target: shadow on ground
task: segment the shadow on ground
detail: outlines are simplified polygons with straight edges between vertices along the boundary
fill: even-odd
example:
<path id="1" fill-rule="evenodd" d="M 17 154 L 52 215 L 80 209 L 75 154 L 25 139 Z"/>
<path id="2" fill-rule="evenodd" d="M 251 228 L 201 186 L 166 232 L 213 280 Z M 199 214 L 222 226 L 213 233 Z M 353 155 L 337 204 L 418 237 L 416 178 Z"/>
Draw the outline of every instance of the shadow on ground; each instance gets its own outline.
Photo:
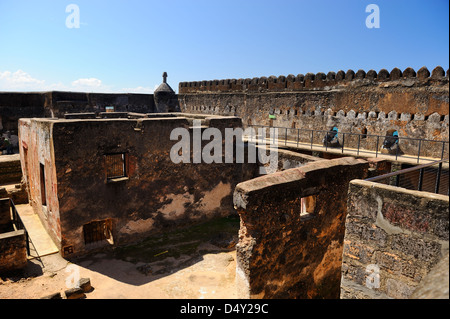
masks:
<path id="1" fill-rule="evenodd" d="M 16 270 L 5 272 L 1 274 L 0 279 L 4 281 L 8 280 L 14 282 L 16 282 L 22 280 L 23 278 L 36 277 L 43 275 L 43 266 L 44 268 L 42 261 L 38 259 L 34 259 L 32 260 L 28 260 L 26 265 L 24 268 Z"/>
<path id="2" fill-rule="evenodd" d="M 150 237 L 139 243 L 121 247 L 116 247 L 110 250 L 90 255 L 71 261 L 79 266 L 101 274 L 118 281 L 128 284 L 138 286 L 143 285 L 191 266 L 204 260 L 205 254 L 217 254 L 234 250 L 238 240 L 239 220 L 237 215 L 213 220 L 205 223 L 180 230 L 165 233 Z"/>

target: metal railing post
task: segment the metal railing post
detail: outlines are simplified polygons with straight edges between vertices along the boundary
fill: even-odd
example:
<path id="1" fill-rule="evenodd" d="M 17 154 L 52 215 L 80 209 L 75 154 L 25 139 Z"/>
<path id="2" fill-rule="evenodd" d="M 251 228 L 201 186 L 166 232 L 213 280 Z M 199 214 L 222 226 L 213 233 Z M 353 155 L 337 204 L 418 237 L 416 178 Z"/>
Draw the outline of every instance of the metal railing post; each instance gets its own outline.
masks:
<path id="1" fill-rule="evenodd" d="M 274 127 L 272 128 L 271 129 L 272 129 L 273 141 L 273 145 L 279 145 L 277 144 L 278 142 L 279 141 L 275 142 L 275 136 L 277 136 L 277 141 L 278 139 L 278 133 L 276 134 L 274 133 L 278 131 L 278 128 Z M 271 132 L 269 128 L 269 134 L 271 134 Z M 270 138 L 270 135 L 269 136 Z"/>
<path id="2" fill-rule="evenodd" d="M 396 159 L 397 161 L 399 150 L 399 143 L 400 139 L 398 138 L 397 142 L 396 155 Z"/>
<path id="3" fill-rule="evenodd" d="M 424 168 L 421 168 L 419 172 L 419 177 L 418 186 L 417 190 L 419 191 L 423 190 L 422 189 L 423 180 Z"/>
<path id="4" fill-rule="evenodd" d="M 357 152 L 357 156 L 359 156 L 360 143 L 361 135 L 358 135 L 358 143 Z"/>
<path id="5" fill-rule="evenodd" d="M 442 163 L 443 162 L 439 163 L 438 170 L 436 177 L 435 186 L 435 193 L 438 194 L 439 192 L 440 182 L 442 170 Z"/>
<path id="6" fill-rule="evenodd" d="M 418 154 L 417 159 L 417 163 L 419 163 L 420 159 L 421 144 L 422 140 L 419 140 Z"/>
<path id="7" fill-rule="evenodd" d="M 376 156 L 375 156 L 377 159 L 379 144 L 379 137 L 377 134 L 376 152 Z"/>
<path id="8" fill-rule="evenodd" d="M 397 175 L 396 177 L 396 181 L 395 185 L 397 188 L 400 184 L 400 175 Z"/>
<path id="9" fill-rule="evenodd" d="M 27 255 L 29 256 L 31 255 L 30 250 L 29 236 L 27 231 L 25 230 L 26 243 L 26 247 Z"/>
<path id="10" fill-rule="evenodd" d="M 288 128 L 286 128 L 285 131 L 285 147 L 287 144 L 287 136 Z"/>

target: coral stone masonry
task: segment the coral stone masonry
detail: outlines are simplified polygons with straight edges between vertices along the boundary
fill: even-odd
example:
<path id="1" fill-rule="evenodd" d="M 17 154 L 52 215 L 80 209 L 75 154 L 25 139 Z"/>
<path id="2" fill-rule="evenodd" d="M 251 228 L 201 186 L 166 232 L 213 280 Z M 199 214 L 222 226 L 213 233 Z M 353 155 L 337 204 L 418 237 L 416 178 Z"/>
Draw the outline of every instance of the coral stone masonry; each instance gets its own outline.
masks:
<path id="1" fill-rule="evenodd" d="M 75 262 L 94 252 L 132 252 L 134 257 L 143 254 L 141 243 L 156 243 L 158 251 L 148 248 L 147 253 L 162 260 L 159 266 L 170 265 L 163 258 L 192 261 L 199 256 L 169 256 L 177 238 L 189 246 L 179 234 L 197 228 L 201 230 L 224 217 L 234 219 L 231 241 L 219 231 L 202 249 L 219 244 L 230 250 L 225 263 L 236 277 L 236 295 L 240 298 L 266 299 L 281 298 L 316 299 L 439 298 L 448 296 L 448 284 L 436 283 L 448 267 L 449 235 L 448 159 L 449 153 L 449 77 L 440 66 L 430 70 L 424 67 L 416 71 L 411 68 L 373 71 L 353 70 L 323 73 L 178 83 L 178 94 L 167 83 L 167 73 L 163 72 L 163 81 L 153 94 L 115 94 L 68 92 L 19 93 L 0 91 L 0 128 L 15 138 L 14 155 L 4 154 L 0 164 L 1 193 L 10 198 L 0 199 L 0 274 L 29 266 L 29 235 L 17 216 L 13 200 L 27 201 L 58 249 L 61 259 Z M 151 263 L 135 265 L 126 256 L 122 262 L 140 277 L 152 274 Z M 90 298 L 84 292 L 67 290 L 66 295 Z M 389 185 L 363 180 L 385 174 L 376 180 L 386 179 Z"/>
<path id="2" fill-rule="evenodd" d="M 341 298 L 345 299 L 350 298 L 397 298 L 401 299 L 408 298 L 412 295 L 415 289 L 440 259 L 448 255 L 449 243 L 449 197 L 441 195 L 415 191 L 365 181 L 355 180 L 350 183 L 348 205 L 348 212 L 345 224 L 345 233 L 342 265 Z"/>
<path id="3" fill-rule="evenodd" d="M 176 164 L 171 161 L 170 149 L 177 142 L 170 139 L 171 131 L 176 128 L 190 128 L 193 121 L 179 113 L 173 116 L 133 119 L 21 119 L 19 125 L 22 169 L 30 190 L 30 201 L 64 256 L 73 256 L 99 247 L 133 242 L 151 234 L 161 232 L 233 213 L 232 194 L 235 185 L 240 182 L 242 172 L 239 164 L 227 163 Z M 205 118 L 202 125 L 215 122 L 219 128 L 240 126 L 240 120 L 233 117 L 212 117 L 207 123 Z"/>

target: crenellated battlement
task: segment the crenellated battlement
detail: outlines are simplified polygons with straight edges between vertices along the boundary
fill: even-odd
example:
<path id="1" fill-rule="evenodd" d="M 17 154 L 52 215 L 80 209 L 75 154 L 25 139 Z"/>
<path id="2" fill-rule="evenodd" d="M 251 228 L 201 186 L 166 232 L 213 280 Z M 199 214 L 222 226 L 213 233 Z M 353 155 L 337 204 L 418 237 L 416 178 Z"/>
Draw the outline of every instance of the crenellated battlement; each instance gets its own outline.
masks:
<path id="1" fill-rule="evenodd" d="M 441 66 L 437 66 L 431 72 L 425 67 L 420 68 L 417 72 L 412 68 L 408 67 L 403 72 L 398 68 L 393 68 L 390 73 L 387 69 L 381 69 L 378 73 L 374 70 L 365 71 L 360 69 L 356 73 L 352 70 L 335 72 L 331 71 L 326 74 L 322 72 L 314 73 L 299 74 L 295 76 L 291 74 L 287 76 L 282 75 L 278 76 L 260 77 L 241 79 L 228 79 L 204 81 L 182 82 L 179 85 L 179 94 L 207 92 L 272 92 L 320 90 L 329 90 L 362 85 L 379 85 L 389 81 L 395 81 L 400 85 L 404 85 L 410 87 L 415 85 L 432 84 L 444 84 L 448 83 L 449 69 L 446 73 Z"/>

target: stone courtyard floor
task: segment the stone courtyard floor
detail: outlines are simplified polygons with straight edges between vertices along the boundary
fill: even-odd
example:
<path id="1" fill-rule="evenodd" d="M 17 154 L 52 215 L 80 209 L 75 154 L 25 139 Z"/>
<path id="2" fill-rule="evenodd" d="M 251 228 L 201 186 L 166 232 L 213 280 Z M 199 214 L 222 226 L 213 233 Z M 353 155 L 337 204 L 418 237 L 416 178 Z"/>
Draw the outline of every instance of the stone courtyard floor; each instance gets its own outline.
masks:
<path id="1" fill-rule="evenodd" d="M 21 272 L 7 276 L 0 277 L 0 299 L 36 299 L 60 292 L 64 299 L 64 291 L 73 287 L 76 278 L 89 278 L 94 289 L 85 295 L 87 299 L 217 299 L 236 299 L 235 273 L 236 265 L 236 253 L 234 247 L 237 241 L 237 232 L 239 225 L 239 217 L 229 217 L 179 231 L 154 237 L 135 245 L 111 249 L 86 256 L 69 263 L 57 253 L 29 260 L 27 267 Z"/>

